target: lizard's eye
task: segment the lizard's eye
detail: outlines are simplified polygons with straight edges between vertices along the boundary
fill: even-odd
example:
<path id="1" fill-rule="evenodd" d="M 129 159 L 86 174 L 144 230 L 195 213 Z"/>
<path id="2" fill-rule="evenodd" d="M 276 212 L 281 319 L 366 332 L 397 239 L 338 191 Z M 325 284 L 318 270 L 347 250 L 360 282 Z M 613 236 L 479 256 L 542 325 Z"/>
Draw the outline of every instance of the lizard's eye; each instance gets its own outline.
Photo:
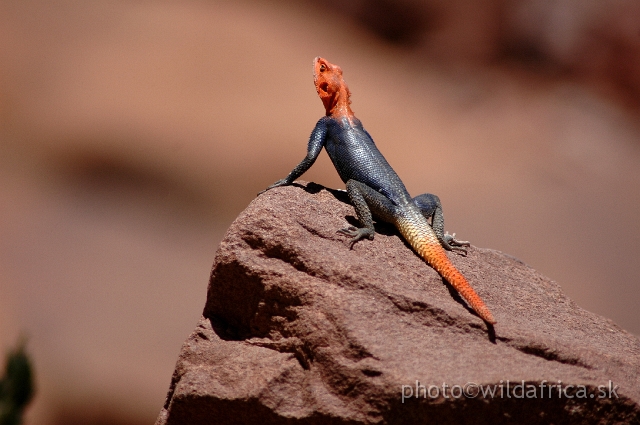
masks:
<path id="1" fill-rule="evenodd" d="M 326 70 L 326 66 L 325 64 L 321 64 L 319 70 L 321 71 L 319 72 L 324 72 Z"/>

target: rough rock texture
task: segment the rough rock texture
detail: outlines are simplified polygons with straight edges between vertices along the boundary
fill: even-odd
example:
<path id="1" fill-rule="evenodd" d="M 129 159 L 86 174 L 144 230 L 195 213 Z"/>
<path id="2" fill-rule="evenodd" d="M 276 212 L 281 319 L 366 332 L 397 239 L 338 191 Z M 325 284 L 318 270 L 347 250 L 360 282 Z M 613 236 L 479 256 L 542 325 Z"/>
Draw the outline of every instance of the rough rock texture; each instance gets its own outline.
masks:
<path id="1" fill-rule="evenodd" d="M 452 253 L 450 257 L 491 309 L 499 323 L 489 329 L 432 269 L 412 252 L 390 225 L 378 224 L 375 240 L 359 242 L 351 251 L 336 230 L 356 220 L 344 192 L 332 191 L 313 183 L 273 189 L 255 199 L 230 227 L 215 258 L 203 316 L 181 350 L 166 402 L 156 424 L 325 424 L 388 423 L 392 424 L 511 423 L 640 423 L 640 340 L 603 318 L 582 309 L 564 295 L 558 285 L 515 258 L 493 250 L 471 247 L 467 258 Z M 469 383 L 497 388 L 494 396 L 464 397 L 461 388 L 474 395 L 478 388 Z"/>

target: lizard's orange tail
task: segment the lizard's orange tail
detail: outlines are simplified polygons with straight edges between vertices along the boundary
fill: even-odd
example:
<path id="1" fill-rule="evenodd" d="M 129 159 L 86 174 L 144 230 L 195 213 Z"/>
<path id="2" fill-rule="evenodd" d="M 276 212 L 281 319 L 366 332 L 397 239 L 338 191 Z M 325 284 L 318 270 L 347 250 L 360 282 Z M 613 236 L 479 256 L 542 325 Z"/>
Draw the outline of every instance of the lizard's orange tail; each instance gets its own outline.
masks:
<path id="1" fill-rule="evenodd" d="M 469 284 L 465 277 L 458 271 L 448 258 L 445 251 L 442 247 L 431 227 L 423 216 L 418 212 L 412 212 L 397 219 L 397 227 L 403 236 L 423 259 L 441 275 L 444 279 L 448 281 L 482 319 L 488 323 L 495 324 L 496 322 L 491 313 L 480 297 Z"/>
<path id="2" fill-rule="evenodd" d="M 495 324 L 496 322 L 488 308 L 480 297 L 469 284 L 465 277 L 455 268 L 448 258 L 443 248 L 439 245 L 432 249 L 425 249 L 420 255 L 443 277 L 448 281 L 482 319 L 491 324 Z"/>

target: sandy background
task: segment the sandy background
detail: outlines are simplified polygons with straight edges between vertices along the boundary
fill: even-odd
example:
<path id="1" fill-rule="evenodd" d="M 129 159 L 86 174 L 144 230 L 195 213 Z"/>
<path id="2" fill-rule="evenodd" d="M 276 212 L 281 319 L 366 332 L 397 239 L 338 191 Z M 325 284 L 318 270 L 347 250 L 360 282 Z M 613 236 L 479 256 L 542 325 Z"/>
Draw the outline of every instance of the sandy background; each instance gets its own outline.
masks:
<path id="1" fill-rule="evenodd" d="M 318 54 L 341 66 L 353 94 L 353 109 L 413 194 L 435 192 L 443 200 L 447 229 L 478 246 L 497 249 L 517 257 L 553 279 L 582 307 L 606 316 L 633 333 L 640 334 L 640 222 L 640 7 L 637 2 L 509 0 L 458 1 L 216 1 L 146 2 L 6 0 L 0 5 L 0 346 L 6 350 L 24 333 L 36 366 L 38 394 L 28 413 L 27 424 L 151 424 L 162 406 L 180 346 L 197 321 L 205 301 L 207 281 L 216 247 L 233 218 L 266 186 L 285 175 L 304 157 L 307 137 L 323 111 L 312 84 L 311 62 Z M 343 188 L 325 153 L 303 179 Z"/>

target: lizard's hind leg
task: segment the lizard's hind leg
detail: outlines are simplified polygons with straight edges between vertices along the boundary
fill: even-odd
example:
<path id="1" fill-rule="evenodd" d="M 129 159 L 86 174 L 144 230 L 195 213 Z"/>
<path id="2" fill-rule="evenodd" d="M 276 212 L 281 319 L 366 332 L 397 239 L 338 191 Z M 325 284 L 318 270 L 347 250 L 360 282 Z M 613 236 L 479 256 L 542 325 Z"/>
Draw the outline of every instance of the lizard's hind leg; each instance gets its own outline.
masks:
<path id="1" fill-rule="evenodd" d="M 338 233 L 351 237 L 349 244 L 351 249 L 355 243 L 364 238 L 373 240 L 375 231 L 372 212 L 379 218 L 385 221 L 393 221 L 393 210 L 395 207 L 390 200 L 369 186 L 361 182 L 354 180 L 349 180 L 346 184 L 347 191 L 352 204 L 356 212 L 358 219 L 363 227 L 357 228 L 353 226 L 338 230 Z"/>
<path id="2" fill-rule="evenodd" d="M 440 242 L 444 248 L 450 251 L 457 251 L 466 255 L 467 251 L 464 247 L 470 246 L 469 241 L 459 241 L 455 239 L 455 232 L 452 236 L 444 231 L 444 220 L 442 208 L 440 200 L 438 196 L 433 194 L 426 193 L 412 198 L 426 219 L 431 219 L 431 224 L 434 231 Z"/>

